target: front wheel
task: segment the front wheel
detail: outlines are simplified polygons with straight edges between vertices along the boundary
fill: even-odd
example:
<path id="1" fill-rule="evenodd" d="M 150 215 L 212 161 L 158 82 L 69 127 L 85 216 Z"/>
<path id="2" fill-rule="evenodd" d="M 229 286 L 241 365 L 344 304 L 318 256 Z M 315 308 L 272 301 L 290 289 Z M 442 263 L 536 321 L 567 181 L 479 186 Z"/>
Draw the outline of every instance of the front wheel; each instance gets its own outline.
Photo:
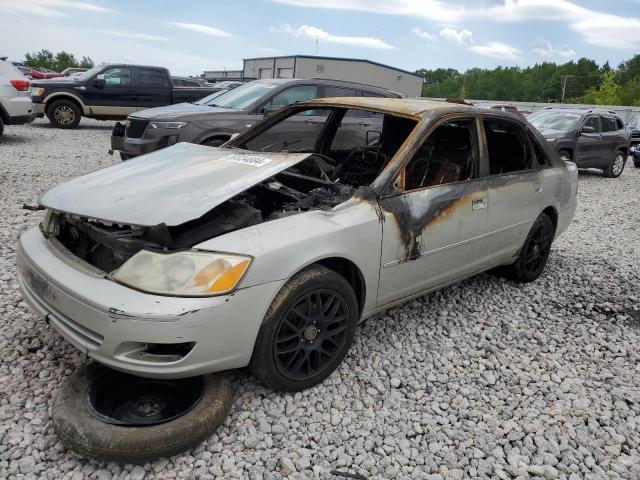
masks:
<path id="1" fill-rule="evenodd" d="M 546 265 L 550 252 L 554 234 L 554 229 L 553 224 L 548 215 L 542 213 L 535 221 L 515 262 L 504 269 L 507 276 L 517 281 L 525 283 L 531 282 L 537 279 L 543 271 Z"/>
<path id="2" fill-rule="evenodd" d="M 251 369 L 270 388 L 281 391 L 300 391 L 320 383 L 332 373 L 342 361 L 349 349 L 353 340 L 359 315 L 356 297 L 349 283 L 341 276 L 332 270 L 316 265 L 297 274 L 285 284 L 270 306 L 259 332 L 251 361 Z"/>
<path id="3" fill-rule="evenodd" d="M 622 151 L 618 151 L 609 165 L 603 172 L 605 177 L 611 178 L 615 178 L 619 177 L 622 173 L 624 169 L 626 161 L 626 156 Z"/>
<path id="4" fill-rule="evenodd" d="M 212 138 L 214 139 L 210 139 L 203 142 L 201 143 L 204 145 L 212 147 L 219 147 L 228 141 L 228 139 L 220 138 Z"/>
<path id="5" fill-rule="evenodd" d="M 79 107 L 74 102 L 67 100 L 56 100 L 47 108 L 46 115 L 49 120 L 55 127 L 63 129 L 72 129 L 77 127 L 81 119 L 81 112 Z"/>

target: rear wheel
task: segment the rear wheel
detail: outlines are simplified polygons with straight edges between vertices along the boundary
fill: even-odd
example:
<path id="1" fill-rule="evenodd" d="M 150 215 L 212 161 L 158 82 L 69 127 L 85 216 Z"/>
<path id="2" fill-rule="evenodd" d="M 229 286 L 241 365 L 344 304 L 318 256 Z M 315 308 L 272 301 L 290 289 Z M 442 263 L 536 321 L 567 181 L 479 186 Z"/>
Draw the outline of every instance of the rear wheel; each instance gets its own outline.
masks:
<path id="1" fill-rule="evenodd" d="M 554 234 L 554 229 L 553 224 L 549 216 L 543 213 L 535 221 L 515 262 L 508 266 L 504 267 L 501 271 L 506 276 L 520 282 L 528 283 L 537 279 L 543 271 L 546 265 L 550 252 Z"/>
<path id="2" fill-rule="evenodd" d="M 320 383 L 333 372 L 342 361 L 349 349 L 354 337 L 359 314 L 357 300 L 352 288 L 344 278 L 335 272 L 322 266 L 314 266 L 297 274 L 286 283 L 272 303 L 266 315 L 257 338 L 251 362 L 252 371 L 269 387 L 282 391 L 299 391 Z"/>
<path id="3" fill-rule="evenodd" d="M 603 171 L 605 177 L 614 178 L 619 177 L 622 173 L 624 169 L 626 162 L 626 156 L 623 151 L 618 151 L 615 155 L 608 167 Z"/>
<path id="4" fill-rule="evenodd" d="M 77 127 L 81 119 L 81 112 L 79 107 L 74 102 L 67 100 L 55 100 L 47 109 L 46 114 L 48 119 L 55 127 L 63 129 L 72 129 Z"/>

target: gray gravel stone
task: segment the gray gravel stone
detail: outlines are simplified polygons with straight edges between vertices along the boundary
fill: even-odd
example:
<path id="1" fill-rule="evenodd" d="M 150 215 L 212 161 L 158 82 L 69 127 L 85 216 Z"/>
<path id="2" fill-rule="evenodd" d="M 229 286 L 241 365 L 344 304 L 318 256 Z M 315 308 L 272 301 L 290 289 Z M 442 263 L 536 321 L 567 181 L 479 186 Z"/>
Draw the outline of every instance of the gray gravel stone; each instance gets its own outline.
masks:
<path id="1" fill-rule="evenodd" d="M 143 466 L 106 464 L 82 458 L 65 450 L 53 432 L 50 419 L 51 398 L 62 381 L 88 359 L 64 341 L 26 306 L 17 289 L 14 263 L 16 236 L 41 220 L 42 213 L 20 209 L 23 203 L 34 204 L 40 192 L 64 180 L 120 161 L 106 154 L 113 122 L 82 120 L 79 130 L 56 130 L 43 121 L 7 129 L 0 150 L 0 388 L 0 478 L 74 479 L 79 473 L 92 480 L 226 478 L 302 479 L 330 477 L 329 472 L 337 468 L 363 474 L 370 480 L 395 479 L 530 478 L 561 479 L 640 478 L 640 355 L 640 215 L 640 172 L 629 163 L 620 179 L 607 179 L 589 172 L 580 173 L 578 212 L 568 231 L 556 241 L 544 276 L 524 286 L 484 274 L 377 315 L 360 326 L 353 347 L 342 365 L 321 385 L 295 395 L 268 391 L 247 373 L 232 373 L 236 398 L 229 420 L 202 445 L 189 453 Z"/>

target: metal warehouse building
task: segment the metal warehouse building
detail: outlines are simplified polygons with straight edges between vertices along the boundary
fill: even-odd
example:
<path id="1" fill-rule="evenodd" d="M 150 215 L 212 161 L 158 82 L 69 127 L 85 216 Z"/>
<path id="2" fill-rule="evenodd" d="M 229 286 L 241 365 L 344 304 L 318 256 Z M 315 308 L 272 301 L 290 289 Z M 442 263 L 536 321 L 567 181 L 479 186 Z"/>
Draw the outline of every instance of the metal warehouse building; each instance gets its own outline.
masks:
<path id="1" fill-rule="evenodd" d="M 243 70 L 219 70 L 217 71 L 204 71 L 202 75 L 207 81 L 212 82 L 230 80 L 243 80 Z"/>
<path id="2" fill-rule="evenodd" d="M 408 97 L 421 97 L 423 77 L 415 73 L 363 59 L 356 59 L 301 55 L 292 56 L 267 57 L 244 59 L 243 76 L 245 80 L 268 78 L 320 78 L 344 80 L 382 87 L 398 92 Z"/>

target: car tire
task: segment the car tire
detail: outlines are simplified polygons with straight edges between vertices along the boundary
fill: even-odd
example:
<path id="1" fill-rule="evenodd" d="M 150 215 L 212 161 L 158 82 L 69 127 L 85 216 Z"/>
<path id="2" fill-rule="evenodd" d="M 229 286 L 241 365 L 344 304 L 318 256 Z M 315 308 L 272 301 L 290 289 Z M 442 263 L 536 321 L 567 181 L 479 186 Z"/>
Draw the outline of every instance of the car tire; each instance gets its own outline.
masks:
<path id="1" fill-rule="evenodd" d="M 228 139 L 222 138 L 213 138 L 211 139 L 206 140 L 201 144 L 206 146 L 215 147 L 219 147 L 228 141 Z"/>
<path id="2" fill-rule="evenodd" d="M 300 391 L 320 383 L 332 373 L 343 360 L 353 341 L 359 317 L 358 303 L 352 287 L 341 275 L 320 265 L 315 265 L 296 274 L 284 285 L 271 304 L 265 316 L 257 337 L 250 365 L 251 369 L 262 382 L 274 390 L 292 392 Z"/>
<path id="3" fill-rule="evenodd" d="M 552 221 L 547 214 L 542 213 L 533 224 L 516 260 L 513 264 L 501 268 L 500 272 L 505 276 L 519 282 L 528 283 L 537 279 L 543 272 L 548 259 L 555 232 Z"/>
<path id="4" fill-rule="evenodd" d="M 559 156 L 562 160 L 567 161 L 572 161 L 572 157 L 569 151 L 565 150 L 560 150 L 558 153 Z"/>
<path id="5" fill-rule="evenodd" d="M 626 164 L 626 156 L 623 151 L 617 151 L 608 167 L 605 169 L 603 171 L 604 176 L 610 178 L 618 178 L 622 173 Z"/>
<path id="6" fill-rule="evenodd" d="M 56 100 L 50 104 L 46 111 L 46 115 L 49 120 L 56 128 L 65 129 L 72 129 L 77 127 L 81 120 L 82 112 L 75 102 L 67 100 Z"/>
<path id="7" fill-rule="evenodd" d="M 122 162 L 126 161 L 132 158 L 132 156 L 128 154 L 126 154 L 122 152 L 119 153 L 119 155 Z"/>
<path id="8" fill-rule="evenodd" d="M 196 378 L 202 381 L 202 389 L 196 403 L 182 415 L 163 423 L 146 426 L 135 426 L 109 423 L 96 414 L 89 395 L 94 385 L 108 385 L 101 390 L 112 392 L 116 384 L 109 375 L 118 375 L 144 382 L 143 388 L 162 381 L 144 379 L 120 373 L 94 363 L 82 367 L 64 382 L 54 400 L 52 411 L 52 420 L 55 431 L 66 447 L 84 456 L 120 463 L 142 463 L 162 457 L 172 456 L 195 447 L 207 438 L 220 426 L 227 416 L 232 403 L 232 388 L 226 376 L 212 375 Z M 178 387 L 177 395 L 182 395 L 184 391 Z M 195 379 L 183 379 L 175 382 L 183 382 Z M 152 387 L 141 391 L 149 392 Z"/>

